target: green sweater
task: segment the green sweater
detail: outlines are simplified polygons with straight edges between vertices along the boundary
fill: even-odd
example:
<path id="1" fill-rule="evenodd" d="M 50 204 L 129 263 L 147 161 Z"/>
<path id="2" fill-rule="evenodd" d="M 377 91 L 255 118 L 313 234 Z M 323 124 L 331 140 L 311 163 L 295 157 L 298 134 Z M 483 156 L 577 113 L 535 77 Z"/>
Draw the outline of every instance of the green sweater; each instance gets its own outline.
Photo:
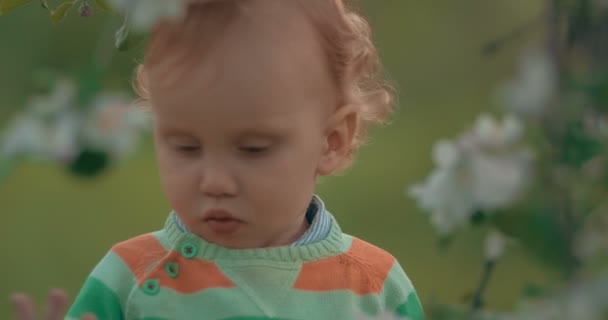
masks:
<path id="1" fill-rule="evenodd" d="M 115 245 L 92 271 L 68 313 L 67 320 L 77 320 L 83 313 L 92 312 L 98 319 L 161 320 L 201 319 L 205 320 L 304 319 L 325 320 L 368 319 L 374 315 L 394 313 L 396 319 L 419 320 L 423 318 L 420 302 L 410 281 L 395 258 L 383 250 L 354 237 L 343 234 L 332 216 L 332 228 L 327 238 L 309 245 L 251 249 L 229 249 L 210 243 L 191 233 L 182 233 L 171 215 L 162 230 L 133 238 Z"/>

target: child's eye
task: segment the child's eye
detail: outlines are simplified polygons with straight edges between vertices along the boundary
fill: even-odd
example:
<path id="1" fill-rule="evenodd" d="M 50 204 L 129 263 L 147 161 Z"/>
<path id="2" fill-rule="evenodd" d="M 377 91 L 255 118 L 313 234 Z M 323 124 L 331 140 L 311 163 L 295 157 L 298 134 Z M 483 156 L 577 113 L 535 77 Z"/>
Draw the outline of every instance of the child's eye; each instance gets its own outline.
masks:
<path id="1" fill-rule="evenodd" d="M 180 152 L 185 153 L 191 153 L 195 152 L 199 150 L 199 147 L 197 146 L 176 146 L 175 149 Z"/>
<path id="2" fill-rule="evenodd" d="M 263 152 L 267 150 L 269 148 L 267 147 L 241 147 L 240 150 L 251 154 L 258 154 Z"/>

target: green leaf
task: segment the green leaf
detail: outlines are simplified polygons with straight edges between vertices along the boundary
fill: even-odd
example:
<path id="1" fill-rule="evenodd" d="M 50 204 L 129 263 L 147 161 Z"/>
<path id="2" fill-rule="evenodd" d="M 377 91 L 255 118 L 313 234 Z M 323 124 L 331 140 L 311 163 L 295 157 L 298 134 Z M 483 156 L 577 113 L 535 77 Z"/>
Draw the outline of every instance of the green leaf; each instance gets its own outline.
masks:
<path id="1" fill-rule="evenodd" d="M 97 176 L 109 167 L 110 163 L 110 157 L 106 152 L 99 150 L 87 148 L 84 148 L 77 157 L 68 167 L 69 172 L 82 177 L 93 177 Z"/>
<path id="2" fill-rule="evenodd" d="M 8 13 L 18 7 L 26 4 L 30 2 L 32 0 L 0 0 L 0 16 Z"/>
<path id="3" fill-rule="evenodd" d="M 46 0 L 40 0 L 41 7 L 47 10 L 51 10 L 49 8 L 48 1 Z"/>
<path id="4" fill-rule="evenodd" d="M 539 195 L 537 195 L 523 206 L 516 208 L 507 214 L 500 214 L 495 217 L 494 225 L 505 234 L 518 240 L 518 242 L 536 258 L 545 265 L 552 268 L 556 268 L 564 273 L 568 272 L 567 268 L 568 264 L 570 246 L 561 226 L 559 219 L 559 208 L 553 199 L 549 197 L 545 198 Z"/>
<path id="5" fill-rule="evenodd" d="M 560 147 L 560 151 L 559 158 L 560 162 L 574 167 L 579 168 L 587 161 L 600 154 L 603 150 L 601 142 L 595 139 L 585 132 L 585 129 L 583 125 L 580 121 L 577 121 L 566 125 L 566 129 L 564 133 L 562 143 Z"/>
<path id="6" fill-rule="evenodd" d="M 56 9 L 51 12 L 51 18 L 54 24 L 55 23 L 59 23 L 64 20 L 64 19 L 67 15 L 70 9 L 75 5 L 76 1 L 70 1 L 62 3 L 56 8 Z"/>
<path id="7" fill-rule="evenodd" d="M 592 13 L 593 7 L 590 0 L 578 0 L 576 7 L 571 9 L 567 13 L 569 17 L 568 22 L 568 26 L 567 43 L 572 44 L 578 40 L 583 38 L 590 33 L 593 29 Z"/>
<path id="8" fill-rule="evenodd" d="M 487 220 L 486 218 L 486 214 L 483 212 L 479 210 L 478 210 L 472 214 L 470 218 L 470 221 L 472 225 L 477 226 L 481 225 Z"/>
<path id="9" fill-rule="evenodd" d="M 106 12 L 111 13 L 113 12 L 112 8 L 108 4 L 106 0 L 96 0 L 96 4 L 98 8 Z"/>
<path id="10" fill-rule="evenodd" d="M 546 290 L 539 286 L 539 285 L 531 283 L 527 283 L 529 284 L 526 284 L 522 291 L 522 295 L 525 297 L 530 298 L 536 298 L 540 297 L 544 294 Z"/>

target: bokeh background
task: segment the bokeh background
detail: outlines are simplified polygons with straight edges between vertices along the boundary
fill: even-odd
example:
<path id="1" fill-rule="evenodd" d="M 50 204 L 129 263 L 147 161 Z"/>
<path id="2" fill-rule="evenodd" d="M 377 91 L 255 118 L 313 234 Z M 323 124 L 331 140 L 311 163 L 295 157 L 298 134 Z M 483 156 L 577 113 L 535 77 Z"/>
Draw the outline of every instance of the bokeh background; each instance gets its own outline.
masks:
<path id="1" fill-rule="evenodd" d="M 373 27 L 386 70 L 399 92 L 398 108 L 389 127 L 373 129 L 369 144 L 361 150 L 354 167 L 344 175 L 324 179 L 319 185 L 318 191 L 345 231 L 385 248 L 397 257 L 414 283 L 423 303 L 461 303 L 476 288 L 483 266 L 483 235 L 475 230 L 457 235 L 448 250 L 442 250 L 425 212 L 418 209 L 413 199 L 406 195 L 406 188 L 426 176 L 432 166 L 430 153 L 433 143 L 439 138 L 452 137 L 471 125 L 480 111 L 495 108 L 495 90 L 511 77 L 522 50 L 540 38 L 542 30 L 535 28 L 529 29 L 493 55 L 482 55 L 482 48 L 489 42 L 527 23 L 542 12 L 541 1 L 519 0 L 410 1 L 400 0 L 366 0 L 362 5 Z M 13 291 L 32 293 L 41 304 L 49 288 L 62 287 L 73 297 L 90 270 L 113 244 L 133 236 L 161 228 L 169 208 L 161 192 L 151 140 L 147 136 L 135 155 L 93 179 L 78 178 L 51 164 L 28 161 L 19 164 L 0 184 L 0 318 L 8 319 L 11 313 L 8 298 Z M 53 25 L 45 11 L 35 2 L 0 18 L 0 130 L 23 105 L 32 90 L 34 76 L 39 69 L 52 68 L 68 74 L 77 74 L 97 55 L 113 46 L 113 33 L 121 24 L 120 18 L 99 13 L 87 18 L 72 14 L 61 24 Z M 512 246 L 496 269 L 486 295 L 488 306 L 498 310 L 511 308 L 524 287 L 532 283 L 542 285 L 555 280 L 557 275 L 526 257 L 523 249 Z M 110 70 L 103 80 L 105 88 L 129 89 L 132 69 L 142 56 L 141 47 L 125 52 L 111 52 L 109 65 Z"/>

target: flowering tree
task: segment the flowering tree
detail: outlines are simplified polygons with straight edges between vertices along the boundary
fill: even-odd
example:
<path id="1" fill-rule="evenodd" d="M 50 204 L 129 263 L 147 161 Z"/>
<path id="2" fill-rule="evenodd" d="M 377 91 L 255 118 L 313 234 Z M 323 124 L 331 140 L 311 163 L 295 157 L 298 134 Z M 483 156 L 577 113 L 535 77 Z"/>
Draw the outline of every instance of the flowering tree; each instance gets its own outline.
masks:
<path id="1" fill-rule="evenodd" d="M 139 137 L 149 127 L 146 114 L 134 108 L 131 103 L 132 97 L 123 92 L 105 92 L 100 84 L 103 69 L 108 67 L 96 61 L 81 79 L 70 79 L 59 74 L 45 73 L 41 92 L 33 95 L 22 110 L 15 117 L 4 132 L 0 132 L 0 181 L 9 174 L 14 165 L 23 159 L 33 159 L 53 162 L 80 176 L 91 177 L 101 173 L 115 161 L 125 158 L 136 148 Z M 139 43 L 155 23 L 162 19 L 177 19 L 185 13 L 186 4 L 191 1 L 206 1 L 202 0 L 75 0 L 64 1 L 52 9 L 47 0 L 0 0 L 0 16 L 7 14 L 19 7 L 39 3 L 43 9 L 48 11 L 52 23 L 59 23 L 77 6 L 80 16 L 87 17 L 98 11 L 110 14 L 118 14 L 123 17 L 123 25 L 115 32 L 115 47 L 120 51 L 128 50 Z"/>
<path id="2" fill-rule="evenodd" d="M 82 78 L 74 79 L 49 71 L 42 72 L 36 77 L 35 90 L 26 103 L 9 123 L 8 127 L 0 133 L 0 181 L 10 173 L 12 168 L 23 159 L 53 162 L 74 174 L 85 177 L 95 176 L 107 169 L 114 162 L 125 158 L 135 150 L 141 134 L 147 131 L 148 121 L 146 114 L 132 106 L 133 97 L 124 92 L 110 92 L 103 89 L 100 83 L 106 64 L 95 62 Z M 29 0 L 0 0 L 0 17 L 19 7 L 39 2 L 42 8 L 48 11 L 53 23 L 60 23 L 74 7 L 78 7 L 80 16 L 86 17 L 98 10 L 111 14 L 124 12 L 124 24 L 116 33 L 116 47 L 120 50 L 126 50 L 136 43 L 156 19 L 160 18 L 159 12 L 175 15 L 176 8 L 181 8 L 176 1 L 167 1 L 165 6 L 151 5 L 142 7 L 142 2 L 134 1 L 75 0 L 63 2 L 54 8 L 50 8 L 46 0 L 35 1 Z"/>
<path id="3" fill-rule="evenodd" d="M 445 239 L 472 226 L 481 226 L 487 230 L 485 271 L 468 308 L 453 306 L 431 306 L 427 311 L 431 319 L 518 319 L 553 320 L 564 319 L 599 320 L 608 318 L 608 271 L 605 259 L 608 247 L 608 209 L 605 196 L 608 189 L 606 142 L 608 135 L 608 72 L 606 61 L 608 50 L 608 2 L 597 0 L 547 0 L 546 15 L 489 45 L 484 52 L 490 55 L 527 28 L 543 26 L 547 42 L 524 52 L 517 75 L 499 91 L 502 117 L 481 114 L 473 126 L 455 139 L 438 141 L 433 148 L 433 160 L 436 167 L 424 181 L 408 188 L 408 194 L 415 198 L 420 208 L 429 213 L 430 220 L 440 236 Z M 500 314 L 483 309 L 484 290 L 491 282 L 492 271 L 510 242 L 517 242 L 547 266 L 561 271 L 563 282 L 524 296 L 512 312 Z"/>

